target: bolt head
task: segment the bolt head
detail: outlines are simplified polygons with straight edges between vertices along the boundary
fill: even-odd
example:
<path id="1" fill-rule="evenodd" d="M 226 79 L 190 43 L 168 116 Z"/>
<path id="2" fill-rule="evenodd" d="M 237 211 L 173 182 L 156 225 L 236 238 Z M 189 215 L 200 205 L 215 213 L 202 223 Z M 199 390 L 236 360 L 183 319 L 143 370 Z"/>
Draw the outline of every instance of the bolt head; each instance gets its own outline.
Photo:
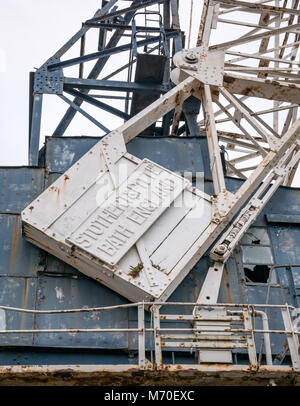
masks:
<path id="1" fill-rule="evenodd" d="M 216 252 L 217 253 L 223 255 L 226 251 L 227 250 L 227 246 L 225 244 L 221 244 L 217 247 Z"/>
<path id="2" fill-rule="evenodd" d="M 188 51 L 185 55 L 184 59 L 189 63 L 196 63 L 198 61 L 198 57 L 196 53 L 193 51 Z"/>

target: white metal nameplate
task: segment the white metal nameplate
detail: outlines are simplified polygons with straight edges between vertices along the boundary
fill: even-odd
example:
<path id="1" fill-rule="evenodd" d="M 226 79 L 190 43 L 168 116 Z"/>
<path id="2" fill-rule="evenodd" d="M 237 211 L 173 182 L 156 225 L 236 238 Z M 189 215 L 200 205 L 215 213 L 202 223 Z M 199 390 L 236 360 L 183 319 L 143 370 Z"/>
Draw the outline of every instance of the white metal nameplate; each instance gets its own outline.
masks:
<path id="1" fill-rule="evenodd" d="M 145 158 L 124 182 L 101 204 L 93 212 L 81 225 L 68 236 L 66 240 L 110 265 L 116 265 L 128 251 L 182 192 L 190 183 L 185 179 Z"/>

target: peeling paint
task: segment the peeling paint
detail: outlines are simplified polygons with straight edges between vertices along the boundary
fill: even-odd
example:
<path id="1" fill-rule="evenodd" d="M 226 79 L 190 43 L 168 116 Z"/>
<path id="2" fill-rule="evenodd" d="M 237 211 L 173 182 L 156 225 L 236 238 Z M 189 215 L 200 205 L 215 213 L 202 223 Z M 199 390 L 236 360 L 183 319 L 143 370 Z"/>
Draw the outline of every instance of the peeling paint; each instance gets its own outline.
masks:
<path id="1" fill-rule="evenodd" d="M 63 291 L 61 287 L 56 286 L 55 289 L 56 293 L 56 297 L 60 303 L 62 303 L 64 299 L 64 296 Z"/>

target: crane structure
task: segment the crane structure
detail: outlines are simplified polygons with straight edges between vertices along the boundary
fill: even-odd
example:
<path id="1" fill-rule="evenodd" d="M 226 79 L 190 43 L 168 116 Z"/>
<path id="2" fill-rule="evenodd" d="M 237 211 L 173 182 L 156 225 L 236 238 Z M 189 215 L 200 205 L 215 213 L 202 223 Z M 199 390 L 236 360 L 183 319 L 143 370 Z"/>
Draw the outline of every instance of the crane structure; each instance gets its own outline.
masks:
<path id="1" fill-rule="evenodd" d="M 143 301 L 157 303 L 165 302 L 204 254 L 209 251 L 211 262 L 195 308 L 195 339 L 201 339 L 201 334 L 209 335 L 201 320 L 207 316 L 207 309 L 200 306 L 217 304 L 224 267 L 234 249 L 280 185 L 291 186 L 296 174 L 300 156 L 299 79 L 300 9 L 298 0 L 262 0 L 253 2 L 234 0 L 204 0 L 196 47 L 184 48 L 185 37 L 180 29 L 178 0 L 133 0 L 128 7 L 119 8 L 119 0 L 102 1 L 102 8 L 58 51 L 32 75 L 32 91 L 29 148 L 30 165 L 38 165 L 43 94 L 54 94 L 68 104 L 68 109 L 52 134 L 62 137 L 77 112 L 97 126 L 103 138 L 22 212 L 23 232 L 27 240 L 54 255 L 134 302 Z M 127 151 L 126 144 L 139 135 L 176 137 L 200 135 L 206 134 L 214 193 L 209 195 L 183 177 L 148 159 L 141 160 Z M 113 131 L 82 107 L 83 101 L 125 121 Z M 199 362 L 232 362 L 231 350 L 221 346 L 200 351 Z M 225 308 L 218 307 L 209 316 L 222 341 L 231 336 Z M 130 59 L 104 78 L 98 78 L 109 63 L 109 57 L 124 52 Z M 91 53 L 85 53 L 85 41 L 89 30 L 98 30 L 98 49 Z M 225 176 L 232 176 L 244 180 L 234 193 L 226 187 Z M 62 60 L 63 55 L 80 40 L 80 56 Z M 66 76 L 67 68 L 78 66 L 78 78 Z M 84 75 L 85 62 L 96 61 L 89 74 Z M 112 106 L 100 98 L 119 101 L 123 108 Z M 110 80 L 121 72 L 126 73 L 127 80 Z M 128 35 L 129 43 L 118 45 Z M 146 23 L 139 25 L 142 18 Z"/>

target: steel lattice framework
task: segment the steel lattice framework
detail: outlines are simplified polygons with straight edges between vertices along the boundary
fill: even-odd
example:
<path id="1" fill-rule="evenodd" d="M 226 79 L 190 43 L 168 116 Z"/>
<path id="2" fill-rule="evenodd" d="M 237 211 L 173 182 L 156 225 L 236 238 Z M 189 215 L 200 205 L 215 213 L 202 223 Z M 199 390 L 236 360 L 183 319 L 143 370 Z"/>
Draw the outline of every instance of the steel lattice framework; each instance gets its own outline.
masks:
<path id="1" fill-rule="evenodd" d="M 271 1 L 245 2 L 227 0 L 218 2 L 205 2 L 203 14 L 198 41 L 199 46 L 204 44 L 214 51 L 219 50 L 225 52 L 224 76 L 223 86 L 219 88 L 213 101 L 217 109 L 214 110 L 214 122 L 219 140 L 224 144 L 228 152 L 237 152 L 239 156 L 229 159 L 227 163 L 228 173 L 244 179 L 256 168 L 257 156 L 261 160 L 265 157 L 271 146 L 277 142 L 296 120 L 298 116 L 298 103 L 297 94 L 299 87 L 299 18 L 300 14 L 299 1 Z M 295 167 L 291 168 L 285 177 L 284 184 L 291 185 L 295 174 L 298 162 Z M 222 42 L 215 41 L 213 30 L 222 33 Z M 225 41 L 227 30 L 232 37 Z M 230 131 L 226 131 L 225 123 L 229 123 Z M 234 27 L 236 31 L 232 33 L 229 27 Z M 204 120 L 199 123 L 204 130 Z M 210 45 L 213 38 L 214 44 Z"/>
<path id="2" fill-rule="evenodd" d="M 37 165 L 42 117 L 43 95 L 56 95 L 68 105 L 67 110 L 53 131 L 53 136 L 63 136 L 77 113 L 81 114 L 96 126 L 101 136 L 111 132 L 98 118 L 99 114 L 109 114 L 126 121 L 136 112 L 135 107 L 130 108 L 131 101 L 138 100 L 135 104 L 150 103 L 171 88 L 170 79 L 170 64 L 173 54 L 183 48 L 183 33 L 180 29 L 178 11 L 178 0 L 136 0 L 132 1 L 124 0 L 102 0 L 102 8 L 98 10 L 92 18 L 84 22 L 81 29 L 35 72 L 31 73 L 30 87 L 29 160 L 30 165 Z M 142 58 L 137 51 L 143 54 L 144 58 L 139 66 L 142 72 L 147 70 L 147 56 L 156 54 L 158 67 L 154 75 L 148 70 L 144 76 L 134 78 L 134 69 L 138 59 Z M 170 114 L 164 121 L 161 128 L 156 131 L 159 135 L 168 135 L 171 123 Z M 83 103 L 98 108 L 99 112 L 91 115 L 85 107 L 81 107 Z M 95 50 L 95 38 L 90 38 L 89 35 L 92 30 L 98 32 L 98 39 Z M 107 65 L 112 66 L 108 75 L 102 75 Z M 85 64 L 89 62 L 94 64 L 88 73 Z M 69 67 L 76 68 L 78 75 L 74 76 L 74 69 L 69 73 Z M 111 58 L 117 55 L 120 57 L 111 64 Z M 117 99 L 120 104 L 116 107 L 111 106 Z M 96 51 L 87 53 L 86 48 L 92 48 Z M 140 100 L 143 93 L 148 101 Z M 80 54 L 74 58 L 74 51 Z M 197 128 L 195 118 L 192 123 Z M 120 76 L 123 80 L 114 80 Z M 71 52 L 72 58 L 68 57 Z"/>

